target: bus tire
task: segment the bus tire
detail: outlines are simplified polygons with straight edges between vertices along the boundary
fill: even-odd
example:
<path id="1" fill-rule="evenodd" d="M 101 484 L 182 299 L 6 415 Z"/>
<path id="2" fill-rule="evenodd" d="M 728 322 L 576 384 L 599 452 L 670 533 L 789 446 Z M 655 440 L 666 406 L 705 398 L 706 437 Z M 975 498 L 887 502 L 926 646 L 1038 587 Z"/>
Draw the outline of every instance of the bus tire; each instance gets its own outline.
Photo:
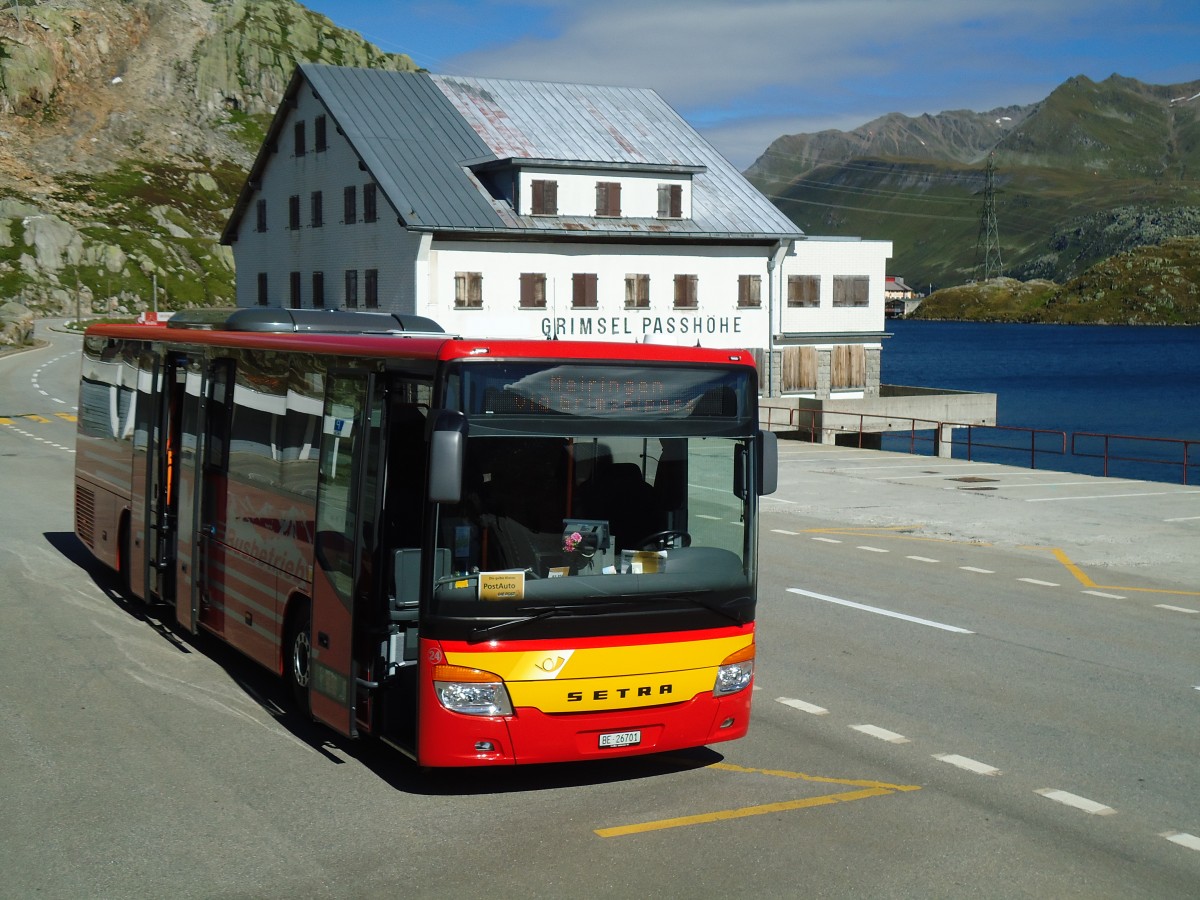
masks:
<path id="1" fill-rule="evenodd" d="M 311 609 L 309 601 L 304 597 L 296 601 L 293 609 L 287 620 L 288 624 L 285 633 L 284 658 L 284 674 L 295 708 L 300 712 L 306 715 L 310 714 L 309 691 L 311 648 Z"/>

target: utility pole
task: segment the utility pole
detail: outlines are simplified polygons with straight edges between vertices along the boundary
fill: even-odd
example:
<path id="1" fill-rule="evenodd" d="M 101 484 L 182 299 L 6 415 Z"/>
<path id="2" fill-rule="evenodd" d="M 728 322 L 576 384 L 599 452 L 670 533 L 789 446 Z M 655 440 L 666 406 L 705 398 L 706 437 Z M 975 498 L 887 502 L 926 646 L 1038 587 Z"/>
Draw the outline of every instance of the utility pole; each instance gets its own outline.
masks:
<path id="1" fill-rule="evenodd" d="M 994 151 L 987 156 L 983 194 L 983 204 L 976 250 L 977 266 L 979 273 L 978 281 L 984 281 L 1003 276 L 995 203 L 995 170 Z"/>

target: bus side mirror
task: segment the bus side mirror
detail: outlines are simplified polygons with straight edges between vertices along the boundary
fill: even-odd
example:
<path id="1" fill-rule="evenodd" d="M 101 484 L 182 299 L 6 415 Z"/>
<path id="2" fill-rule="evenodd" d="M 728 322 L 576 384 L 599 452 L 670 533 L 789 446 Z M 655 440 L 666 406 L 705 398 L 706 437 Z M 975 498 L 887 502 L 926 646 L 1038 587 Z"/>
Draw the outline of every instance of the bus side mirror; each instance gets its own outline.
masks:
<path id="1" fill-rule="evenodd" d="M 772 494 L 777 490 L 778 474 L 778 449 L 777 436 L 774 432 L 760 431 L 756 443 L 759 455 L 757 468 L 758 478 L 757 492 L 760 496 Z"/>
<path id="2" fill-rule="evenodd" d="M 461 499 L 467 423 L 464 415 L 460 412 L 448 410 L 438 410 L 433 421 L 429 445 L 429 464 L 428 499 L 435 503 L 457 503 Z"/>

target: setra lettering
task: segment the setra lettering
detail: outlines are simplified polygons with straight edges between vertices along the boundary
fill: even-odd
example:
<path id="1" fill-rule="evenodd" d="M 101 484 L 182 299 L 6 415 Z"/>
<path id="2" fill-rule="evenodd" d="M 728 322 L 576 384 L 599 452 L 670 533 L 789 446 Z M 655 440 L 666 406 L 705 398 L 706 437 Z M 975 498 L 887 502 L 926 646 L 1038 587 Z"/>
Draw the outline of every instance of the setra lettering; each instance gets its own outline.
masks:
<path id="1" fill-rule="evenodd" d="M 665 696 L 673 693 L 673 684 L 663 684 L 611 689 L 595 689 L 590 692 L 578 691 L 568 691 L 567 696 L 568 703 L 581 703 L 586 699 L 595 702 L 601 702 L 613 699 L 625 699 L 631 697 L 641 697 Z"/>

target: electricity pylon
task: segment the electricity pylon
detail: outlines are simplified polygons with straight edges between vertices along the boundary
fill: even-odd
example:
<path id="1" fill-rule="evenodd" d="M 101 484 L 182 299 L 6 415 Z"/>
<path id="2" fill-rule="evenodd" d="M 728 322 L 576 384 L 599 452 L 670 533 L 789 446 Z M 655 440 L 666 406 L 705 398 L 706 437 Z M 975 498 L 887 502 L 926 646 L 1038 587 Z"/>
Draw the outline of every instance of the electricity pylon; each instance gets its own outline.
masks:
<path id="1" fill-rule="evenodd" d="M 990 153 L 987 158 L 983 194 L 984 201 L 981 216 L 976 252 L 980 281 L 987 281 L 993 278 L 1002 276 L 1002 261 L 1000 251 L 995 203 L 995 172 L 994 153 Z"/>

